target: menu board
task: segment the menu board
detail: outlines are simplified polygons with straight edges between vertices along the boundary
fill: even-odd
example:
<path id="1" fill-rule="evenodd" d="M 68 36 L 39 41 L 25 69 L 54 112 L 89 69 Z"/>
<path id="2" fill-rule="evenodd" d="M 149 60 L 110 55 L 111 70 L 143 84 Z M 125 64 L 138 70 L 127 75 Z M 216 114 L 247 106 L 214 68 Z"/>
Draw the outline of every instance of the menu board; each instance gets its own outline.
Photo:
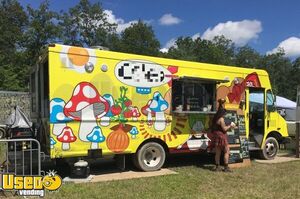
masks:
<path id="1" fill-rule="evenodd" d="M 241 150 L 240 148 L 243 159 L 250 158 L 249 149 L 249 143 L 247 138 L 245 137 L 247 136 L 240 136 L 241 148 Z"/>
<path id="2" fill-rule="evenodd" d="M 239 115 L 238 118 L 238 125 L 239 135 L 246 135 L 246 132 L 245 119 L 244 115 Z"/>
<path id="3" fill-rule="evenodd" d="M 236 111 L 228 111 L 224 118 L 225 122 L 226 125 L 230 125 L 231 121 L 238 125 L 238 129 L 233 129 L 227 132 L 229 141 L 230 151 L 229 163 L 231 164 L 234 163 L 238 163 L 243 162 L 243 159 L 246 159 L 250 157 L 249 154 L 249 146 L 248 139 L 246 138 L 245 117 L 242 115 L 238 115 L 237 116 Z"/>

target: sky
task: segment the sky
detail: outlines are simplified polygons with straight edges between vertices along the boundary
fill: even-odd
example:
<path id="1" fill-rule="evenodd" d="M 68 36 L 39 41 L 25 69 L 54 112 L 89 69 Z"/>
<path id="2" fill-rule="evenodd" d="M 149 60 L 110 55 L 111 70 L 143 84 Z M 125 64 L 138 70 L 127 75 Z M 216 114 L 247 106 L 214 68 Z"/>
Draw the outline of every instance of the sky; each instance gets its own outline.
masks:
<path id="1" fill-rule="evenodd" d="M 95 0 L 90 0 L 91 3 L 100 2 L 108 17 L 108 20 L 118 24 L 117 32 L 119 33 L 131 24 L 136 22 L 140 19 L 148 23 L 152 26 L 156 36 L 159 40 L 161 44 L 161 50 L 166 51 L 173 45 L 177 37 L 184 36 L 189 36 L 194 38 L 211 39 L 215 36 L 219 35 L 223 35 L 232 40 L 238 46 L 249 45 L 263 55 L 276 52 L 279 46 L 284 49 L 287 57 L 291 58 L 300 56 L 300 0 L 199 0 L 103 0 L 99 1 Z M 66 11 L 77 4 L 80 0 L 50 0 L 50 10 L 60 11 L 62 10 Z M 37 8 L 42 0 L 19 0 L 24 7 L 28 4 Z"/>

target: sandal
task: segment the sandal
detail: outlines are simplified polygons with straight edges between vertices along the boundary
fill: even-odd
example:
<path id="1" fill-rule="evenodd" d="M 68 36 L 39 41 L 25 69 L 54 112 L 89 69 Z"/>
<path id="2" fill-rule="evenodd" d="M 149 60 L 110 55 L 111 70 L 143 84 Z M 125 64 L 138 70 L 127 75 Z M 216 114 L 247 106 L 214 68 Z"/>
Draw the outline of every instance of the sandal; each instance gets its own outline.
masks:
<path id="1" fill-rule="evenodd" d="M 221 170 L 224 172 L 234 172 L 228 167 L 229 166 L 223 168 L 225 169 Z"/>
<path id="2" fill-rule="evenodd" d="M 217 165 L 218 166 L 215 166 L 212 170 L 212 171 L 217 172 L 223 171 L 222 170 L 222 168 L 221 167 Z"/>

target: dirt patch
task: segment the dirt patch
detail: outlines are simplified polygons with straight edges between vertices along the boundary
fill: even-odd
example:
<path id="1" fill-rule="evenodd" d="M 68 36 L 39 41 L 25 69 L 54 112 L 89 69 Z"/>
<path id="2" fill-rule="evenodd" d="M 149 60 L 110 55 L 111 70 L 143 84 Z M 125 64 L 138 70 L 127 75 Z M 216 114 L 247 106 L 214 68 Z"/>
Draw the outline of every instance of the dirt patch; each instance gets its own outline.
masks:
<path id="1" fill-rule="evenodd" d="M 255 162 L 269 164 L 273 164 L 286 162 L 295 161 L 299 161 L 300 159 L 300 158 L 296 158 L 296 156 L 295 155 L 287 154 L 282 154 L 284 155 L 280 155 L 276 156 L 273 160 L 260 160 L 256 159 Z"/>
<path id="2" fill-rule="evenodd" d="M 87 178 L 83 179 L 72 179 L 68 177 L 64 178 L 63 181 L 68 182 L 80 183 L 95 182 L 101 182 L 110 181 L 121 180 L 139 178 L 150 177 L 166 175 L 177 174 L 177 172 L 167 169 L 162 169 L 158 171 L 149 172 L 135 171 L 129 171 L 113 173 L 97 175 L 91 175 Z"/>

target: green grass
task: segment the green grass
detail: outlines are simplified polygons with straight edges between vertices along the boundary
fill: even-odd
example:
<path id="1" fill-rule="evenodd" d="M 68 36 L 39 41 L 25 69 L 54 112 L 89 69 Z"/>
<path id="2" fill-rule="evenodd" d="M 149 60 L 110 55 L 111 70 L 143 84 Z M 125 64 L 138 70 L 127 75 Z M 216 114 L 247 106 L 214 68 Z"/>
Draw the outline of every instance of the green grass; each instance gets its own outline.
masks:
<path id="1" fill-rule="evenodd" d="M 253 162 L 251 167 L 235 169 L 233 173 L 226 173 L 222 172 L 216 173 L 209 170 L 209 169 L 193 165 L 170 168 L 179 173 L 175 175 L 171 175 L 155 177 L 128 180 L 105 182 L 97 183 L 77 184 L 69 183 L 63 185 L 59 191 L 50 193 L 46 193 L 46 198 L 56 199 L 57 198 L 108 198 L 162 198 L 160 199 L 169 198 L 240 198 L 300 198 L 300 161 L 277 164 L 261 164 Z"/>
<path id="2" fill-rule="evenodd" d="M 251 167 L 234 169 L 233 173 L 215 172 L 210 171 L 211 164 L 207 159 L 205 163 L 197 156 L 184 157 L 176 157 L 166 162 L 168 168 L 177 172 L 179 174 L 145 178 L 105 182 L 80 184 L 66 183 L 56 192 L 46 192 L 46 198 L 56 199 L 69 198 L 77 199 L 84 198 L 120 198 L 124 199 L 131 198 L 158 198 L 160 199 L 169 198 L 235 198 L 239 199 L 244 198 L 289 198 L 293 199 L 300 198 L 300 161 L 289 162 L 276 164 L 265 164 L 257 163 L 252 161 Z"/>

